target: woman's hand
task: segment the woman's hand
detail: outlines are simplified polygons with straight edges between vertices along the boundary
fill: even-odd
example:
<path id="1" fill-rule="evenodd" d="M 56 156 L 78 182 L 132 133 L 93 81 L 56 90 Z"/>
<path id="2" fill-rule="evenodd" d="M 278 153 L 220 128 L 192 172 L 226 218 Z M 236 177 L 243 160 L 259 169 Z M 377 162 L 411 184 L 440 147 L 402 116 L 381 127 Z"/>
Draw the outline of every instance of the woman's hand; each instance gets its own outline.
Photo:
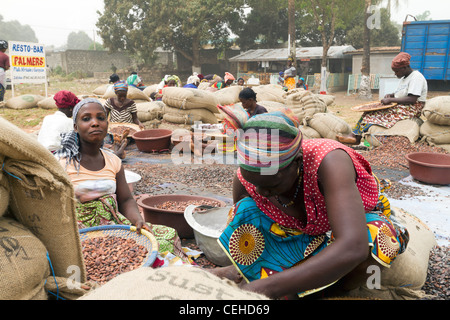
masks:
<path id="1" fill-rule="evenodd" d="M 136 231 L 137 233 L 141 233 L 141 229 L 142 229 L 146 230 L 150 232 L 151 231 L 149 227 L 145 222 L 144 220 L 140 220 L 135 224 L 136 228 Z"/>
<path id="2" fill-rule="evenodd" d="M 381 100 L 381 103 L 385 105 L 391 104 L 393 102 L 392 100 L 394 99 L 390 98 L 385 98 Z"/>

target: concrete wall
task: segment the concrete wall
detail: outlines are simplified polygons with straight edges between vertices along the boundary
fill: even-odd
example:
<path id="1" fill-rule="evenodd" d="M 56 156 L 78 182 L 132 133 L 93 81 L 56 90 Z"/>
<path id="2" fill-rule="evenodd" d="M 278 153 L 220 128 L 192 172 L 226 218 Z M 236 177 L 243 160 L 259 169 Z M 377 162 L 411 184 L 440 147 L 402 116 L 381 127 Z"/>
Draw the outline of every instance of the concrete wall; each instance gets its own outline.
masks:
<path id="1" fill-rule="evenodd" d="M 47 53 L 46 56 L 47 63 L 51 69 L 61 66 L 63 70 L 67 74 L 79 71 L 84 72 L 91 76 L 92 76 L 94 72 L 111 72 L 112 64 L 113 64 L 119 69 L 129 66 L 131 61 L 124 53 L 111 53 L 107 51 L 79 50 L 69 50 L 62 52 L 55 52 Z"/>
<path id="2" fill-rule="evenodd" d="M 370 74 L 378 74 L 392 76 L 393 72 L 391 68 L 391 64 L 392 60 L 398 53 L 371 53 L 370 60 Z M 352 68 L 352 74 L 361 74 L 362 55 L 357 55 L 353 55 Z"/>

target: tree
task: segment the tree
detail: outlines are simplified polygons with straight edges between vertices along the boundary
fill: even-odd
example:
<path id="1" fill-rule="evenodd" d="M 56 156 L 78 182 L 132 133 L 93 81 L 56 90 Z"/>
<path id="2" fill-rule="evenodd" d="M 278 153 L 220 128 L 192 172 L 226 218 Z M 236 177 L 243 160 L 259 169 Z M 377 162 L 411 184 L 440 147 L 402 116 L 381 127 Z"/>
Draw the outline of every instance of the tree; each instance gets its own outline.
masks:
<path id="1" fill-rule="evenodd" d="M 317 30 L 320 32 L 323 50 L 322 57 L 322 64 L 321 91 L 324 91 L 325 87 L 325 73 L 327 66 L 327 58 L 329 49 L 335 40 L 336 27 L 341 25 L 354 13 L 356 9 L 360 7 L 360 1 L 356 0 L 308 0 L 304 2 L 304 8 L 313 16 L 317 26 Z"/>
<path id="2" fill-rule="evenodd" d="M 2 40 L 13 41 L 33 42 L 37 44 L 38 40 L 33 29 L 28 25 L 23 25 L 19 23 L 19 22 L 15 20 L 11 21 L 3 21 L 3 17 L 4 16 L 0 15 L 0 34 Z"/>
<path id="3" fill-rule="evenodd" d="M 147 64 L 151 63 L 154 57 L 153 53 L 157 47 L 175 50 L 192 62 L 194 72 L 200 70 L 200 50 L 203 45 L 210 44 L 218 48 L 223 48 L 227 46 L 230 33 L 227 25 L 243 4 L 243 0 L 235 0 L 223 2 L 208 0 L 177 1 L 173 0 L 135 0 L 129 1 L 105 0 L 105 10 L 97 23 L 104 46 L 112 51 L 121 50 L 127 50 Z"/>
<path id="4" fill-rule="evenodd" d="M 297 65 L 296 60 L 296 55 L 295 34 L 295 4 L 295 0 L 288 0 L 288 21 L 289 27 L 288 25 L 289 35 L 289 44 L 290 50 L 289 55 L 293 60 L 293 65 L 295 66 Z"/>
<path id="5" fill-rule="evenodd" d="M 89 50 L 90 46 L 93 45 L 94 41 L 88 36 L 86 32 L 82 31 L 78 31 L 80 32 L 72 32 L 68 35 L 67 42 L 67 49 L 84 50 Z"/>
<path id="6" fill-rule="evenodd" d="M 240 10 L 238 14 L 233 15 L 229 25 L 232 32 L 238 36 L 236 43 L 240 46 L 241 50 L 246 50 L 258 48 L 273 48 L 278 46 L 281 41 L 283 43 L 288 40 L 288 17 L 287 0 L 247 0 L 245 10 Z"/>

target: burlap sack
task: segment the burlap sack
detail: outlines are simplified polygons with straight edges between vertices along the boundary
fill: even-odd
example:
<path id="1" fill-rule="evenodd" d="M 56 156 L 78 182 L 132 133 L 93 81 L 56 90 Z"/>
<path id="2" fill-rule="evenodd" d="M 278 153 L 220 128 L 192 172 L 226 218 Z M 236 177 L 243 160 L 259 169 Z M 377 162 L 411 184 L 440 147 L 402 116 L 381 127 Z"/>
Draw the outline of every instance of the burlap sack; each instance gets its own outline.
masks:
<path id="1" fill-rule="evenodd" d="M 143 91 L 143 93 L 149 97 L 150 97 L 150 96 L 153 92 L 157 92 L 158 90 L 158 84 L 152 84 L 154 85 L 147 86 Z"/>
<path id="2" fill-rule="evenodd" d="M 5 213 L 6 212 L 9 205 L 9 198 L 10 192 L 9 183 L 3 173 L 0 170 L 0 217 L 2 217 Z"/>
<path id="3" fill-rule="evenodd" d="M 366 297 L 387 300 L 408 300 L 422 298 L 424 294 L 421 289 L 425 283 L 427 275 L 429 258 L 430 253 L 433 248 L 437 244 L 433 233 L 425 223 L 413 215 L 399 208 L 391 208 L 394 211 L 395 219 L 407 229 L 410 237 L 407 249 L 394 260 L 390 268 L 383 268 L 381 274 L 380 289 L 370 289 L 365 285 L 349 292 L 349 296 L 358 297 Z"/>
<path id="4" fill-rule="evenodd" d="M 262 101 L 272 101 L 281 103 L 285 103 L 284 93 L 285 93 L 281 86 L 272 84 L 267 84 L 269 85 L 264 85 L 256 86 L 252 87 L 256 94 L 256 98 L 257 102 Z"/>
<path id="5" fill-rule="evenodd" d="M 434 124 L 450 126 L 450 96 L 441 96 L 429 99 L 425 103 L 424 109 L 422 111 L 422 115 L 429 121 Z"/>
<path id="6" fill-rule="evenodd" d="M 199 90 L 204 90 L 208 89 L 211 85 L 211 83 L 207 82 L 201 82 L 198 87 Z"/>
<path id="7" fill-rule="evenodd" d="M 85 268 L 81 248 L 75 212 L 75 201 L 73 186 L 67 174 L 53 155 L 35 140 L 19 128 L 0 117 L 0 166 L 4 166 L 2 171 L 10 173 L 3 176 L 8 178 L 10 189 L 10 202 L 9 209 L 12 215 L 38 238 L 48 250 L 56 276 L 68 277 L 68 266 L 78 266 L 80 282 L 85 282 Z"/>
<path id="8" fill-rule="evenodd" d="M 349 124 L 344 120 L 331 113 L 317 113 L 310 117 L 306 117 L 304 123 L 319 133 L 321 137 L 329 139 L 336 140 L 336 135 L 347 135 L 351 132 L 351 128 Z"/>
<path id="9" fill-rule="evenodd" d="M 241 86 L 230 86 L 217 91 L 214 94 L 216 97 L 220 105 L 228 105 L 233 104 L 239 102 L 239 93 L 242 91 L 243 87 Z"/>
<path id="10" fill-rule="evenodd" d="M 240 289 L 235 284 L 230 281 L 221 279 L 207 271 L 197 267 L 181 266 L 170 266 L 168 267 L 155 269 L 151 268 L 140 268 L 120 275 L 105 284 L 99 288 L 83 296 L 78 300 L 269 300 L 265 296 Z"/>
<path id="11" fill-rule="evenodd" d="M 156 119 L 161 119 L 163 115 L 163 112 L 165 105 L 162 101 L 154 101 L 150 102 L 146 102 L 136 103 L 137 111 L 137 115 L 138 119 L 142 122 L 150 121 Z"/>
<path id="12" fill-rule="evenodd" d="M 23 225 L 14 219 L 5 217 L 0 217 L 0 245 L 2 254 L 0 254 L 0 268 L 1 272 L 0 281 L 0 300 L 48 300 L 44 288 L 45 281 L 50 274 L 50 269 L 46 254 L 47 250 L 43 243 L 29 230 Z"/>
<path id="13" fill-rule="evenodd" d="M 309 91 L 301 89 L 295 89 L 285 94 L 286 100 L 286 106 L 291 109 L 294 113 L 299 119 L 301 121 L 307 117 L 311 117 L 318 113 L 323 113 L 327 112 L 327 105 L 323 101 L 319 99 L 317 95 Z"/>
<path id="14" fill-rule="evenodd" d="M 190 109 L 186 110 L 170 107 L 166 105 L 163 110 L 164 114 L 163 119 L 166 114 L 173 115 L 179 117 L 183 117 L 187 120 L 186 124 L 194 124 L 194 121 L 202 121 L 203 123 L 207 123 L 214 124 L 218 123 L 216 115 L 207 109 Z M 182 123 L 180 122 L 173 122 L 176 123 Z M 192 120 L 196 118 L 197 120 Z"/>
<path id="15" fill-rule="evenodd" d="M 44 99 L 44 97 L 39 95 L 28 94 L 24 94 L 26 95 L 23 95 L 8 99 L 5 106 L 10 109 L 17 109 L 15 110 L 28 109 L 35 108 L 38 106 L 38 102 Z"/>
<path id="16" fill-rule="evenodd" d="M 93 90 L 93 94 L 94 94 L 98 96 L 103 96 L 108 88 L 108 87 L 113 86 L 110 84 L 104 84 L 99 86 Z"/>
<path id="17" fill-rule="evenodd" d="M 214 113 L 219 113 L 217 106 L 220 103 L 214 93 L 203 90 L 189 88 L 169 87 L 165 87 L 162 92 L 163 96 L 162 100 L 167 106 L 185 110 L 198 109 L 206 109 Z"/>
<path id="18" fill-rule="evenodd" d="M 314 129 L 308 126 L 302 125 L 300 125 L 299 128 L 303 135 L 303 139 L 316 139 L 321 138 L 321 135 Z"/>
<path id="19" fill-rule="evenodd" d="M 404 136 L 408 138 L 411 143 L 413 143 L 419 139 L 420 133 L 420 127 L 423 122 L 420 118 L 415 118 L 413 119 L 407 119 L 399 121 L 392 127 L 388 129 L 384 127 L 376 125 L 372 125 L 367 132 L 374 136 Z"/>
<path id="20" fill-rule="evenodd" d="M 207 109 L 190 109 L 186 110 L 172 107 L 166 105 L 163 110 L 164 116 L 163 114 L 163 119 L 169 122 L 175 123 L 194 124 L 195 121 L 201 121 L 204 123 L 217 124 L 218 122 L 216 115 Z"/>
<path id="21" fill-rule="evenodd" d="M 163 115 L 163 120 L 166 121 L 170 123 L 191 125 L 198 121 L 202 121 L 200 116 L 196 115 L 189 115 L 177 114 L 167 113 Z"/>
<path id="22" fill-rule="evenodd" d="M 129 99 L 133 100 L 137 100 L 152 101 L 148 95 L 147 95 L 141 90 L 132 86 L 128 86 L 127 97 Z M 101 97 L 106 100 L 110 98 L 116 97 L 114 90 L 106 90 L 105 94 Z"/>
<path id="23" fill-rule="evenodd" d="M 42 109 L 58 109 L 58 108 L 54 99 L 53 100 L 53 95 L 50 97 L 44 98 L 44 99 L 39 101 L 37 104 L 38 107 Z"/>
<path id="24" fill-rule="evenodd" d="M 331 95 L 327 95 L 317 94 L 316 96 L 328 106 L 332 105 L 333 104 L 335 100 L 335 96 Z"/>
<path id="25" fill-rule="evenodd" d="M 433 146 L 435 145 L 450 144 L 450 126 L 446 126 L 434 124 L 427 119 L 420 127 L 419 131 L 422 138 L 421 140 L 424 141 Z"/>

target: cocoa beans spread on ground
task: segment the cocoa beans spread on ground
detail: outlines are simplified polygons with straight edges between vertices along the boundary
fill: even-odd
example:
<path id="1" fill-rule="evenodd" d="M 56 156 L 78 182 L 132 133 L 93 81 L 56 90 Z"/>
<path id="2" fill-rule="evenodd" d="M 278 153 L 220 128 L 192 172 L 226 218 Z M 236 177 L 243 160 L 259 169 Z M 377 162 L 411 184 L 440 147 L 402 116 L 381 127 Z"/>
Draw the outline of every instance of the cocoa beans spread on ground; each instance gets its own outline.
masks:
<path id="1" fill-rule="evenodd" d="M 140 245 L 133 239 L 127 239 L 115 236 L 107 236 L 105 237 L 97 237 L 85 240 L 81 242 L 87 274 L 87 280 L 96 282 L 99 284 L 103 284 L 122 273 L 130 271 L 140 267 L 143 263 L 148 251 L 144 246 Z"/>

